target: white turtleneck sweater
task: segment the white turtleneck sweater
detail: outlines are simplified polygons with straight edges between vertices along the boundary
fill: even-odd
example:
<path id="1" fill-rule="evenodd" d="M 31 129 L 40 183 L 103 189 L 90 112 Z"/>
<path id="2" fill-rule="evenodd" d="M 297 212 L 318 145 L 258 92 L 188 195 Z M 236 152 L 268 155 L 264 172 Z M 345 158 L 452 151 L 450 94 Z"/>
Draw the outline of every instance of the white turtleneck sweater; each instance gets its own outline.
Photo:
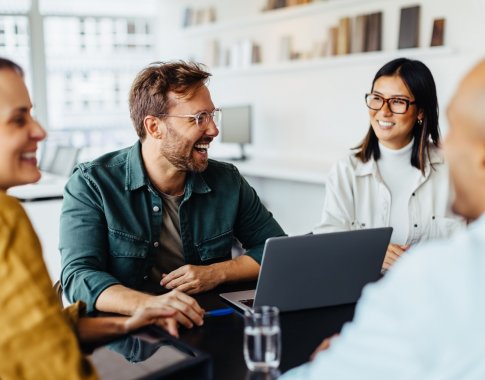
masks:
<path id="1" fill-rule="evenodd" d="M 413 140 L 403 148 L 396 150 L 388 148 L 379 143 L 379 148 L 381 153 L 381 157 L 377 162 L 378 170 L 384 183 L 390 192 L 391 196 L 390 219 L 389 225 L 394 228 L 391 238 L 391 243 L 404 245 L 408 239 L 410 223 L 408 202 L 417 184 L 419 178 L 421 174 L 420 170 L 411 165 L 411 157 Z"/>

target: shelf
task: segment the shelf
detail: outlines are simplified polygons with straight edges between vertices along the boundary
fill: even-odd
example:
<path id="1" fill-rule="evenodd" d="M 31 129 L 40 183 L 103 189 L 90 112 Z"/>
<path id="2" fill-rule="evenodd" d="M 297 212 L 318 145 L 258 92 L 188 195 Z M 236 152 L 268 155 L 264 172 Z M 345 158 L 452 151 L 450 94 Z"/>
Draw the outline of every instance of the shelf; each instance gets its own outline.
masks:
<path id="1" fill-rule="evenodd" d="M 345 65 L 351 66 L 374 62 L 377 60 L 391 60 L 399 56 L 410 58 L 435 57 L 449 56 L 455 54 L 457 50 L 450 47 L 432 47 L 424 48 L 404 49 L 389 51 L 370 52 L 318 58 L 314 59 L 288 61 L 272 64 L 257 64 L 247 67 L 235 68 L 225 67 L 223 68 L 219 67 L 212 69 L 212 74 L 215 76 L 225 75 L 244 74 L 248 75 L 274 73 L 290 71 L 297 71 L 338 67 Z"/>
<path id="2" fill-rule="evenodd" d="M 367 7 L 376 4 L 389 2 L 386 0 L 329 0 L 325 1 L 317 1 L 313 3 L 288 7 L 262 12 L 256 15 L 242 19 L 238 19 L 231 21 L 224 21 L 182 28 L 181 31 L 186 35 L 200 36 L 202 34 L 213 34 L 232 29 L 253 27 L 258 25 L 289 20 L 305 16 L 311 16 L 317 13 L 324 13 L 328 11 L 345 9 L 357 5 L 363 4 Z"/>

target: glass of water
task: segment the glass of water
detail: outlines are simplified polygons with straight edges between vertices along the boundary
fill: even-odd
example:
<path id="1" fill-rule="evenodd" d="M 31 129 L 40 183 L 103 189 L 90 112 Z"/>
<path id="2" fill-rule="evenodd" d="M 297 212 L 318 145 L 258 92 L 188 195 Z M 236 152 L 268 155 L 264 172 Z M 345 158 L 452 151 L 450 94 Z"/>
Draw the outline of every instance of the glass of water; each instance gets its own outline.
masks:
<path id="1" fill-rule="evenodd" d="M 268 372 L 279 367 L 280 362 L 281 352 L 281 335 L 279 319 L 279 312 L 278 308 L 269 306 L 261 306 L 245 312 L 244 347 L 244 355 L 247 366 L 251 371 L 261 371 Z"/>

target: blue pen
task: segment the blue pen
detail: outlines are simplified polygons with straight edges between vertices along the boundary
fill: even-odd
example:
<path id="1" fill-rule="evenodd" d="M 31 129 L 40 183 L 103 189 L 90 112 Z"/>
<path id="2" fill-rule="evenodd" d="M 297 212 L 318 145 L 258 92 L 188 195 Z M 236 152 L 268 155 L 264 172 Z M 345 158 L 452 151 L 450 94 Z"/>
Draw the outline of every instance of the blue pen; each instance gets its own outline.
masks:
<path id="1" fill-rule="evenodd" d="M 222 308 L 220 309 L 216 309 L 205 312 L 204 316 L 207 317 L 214 317 L 228 315 L 233 313 L 235 309 L 231 308 Z"/>

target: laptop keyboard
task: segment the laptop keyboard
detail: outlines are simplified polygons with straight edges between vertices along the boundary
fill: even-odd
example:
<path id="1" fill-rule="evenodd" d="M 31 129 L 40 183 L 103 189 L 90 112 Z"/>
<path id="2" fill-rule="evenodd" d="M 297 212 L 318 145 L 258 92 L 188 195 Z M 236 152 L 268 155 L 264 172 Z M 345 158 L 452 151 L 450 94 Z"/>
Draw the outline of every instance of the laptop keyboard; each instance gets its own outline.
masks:
<path id="1" fill-rule="evenodd" d="M 242 299 L 244 300 L 240 300 L 239 302 L 247 306 L 252 308 L 253 307 L 254 299 Z"/>

